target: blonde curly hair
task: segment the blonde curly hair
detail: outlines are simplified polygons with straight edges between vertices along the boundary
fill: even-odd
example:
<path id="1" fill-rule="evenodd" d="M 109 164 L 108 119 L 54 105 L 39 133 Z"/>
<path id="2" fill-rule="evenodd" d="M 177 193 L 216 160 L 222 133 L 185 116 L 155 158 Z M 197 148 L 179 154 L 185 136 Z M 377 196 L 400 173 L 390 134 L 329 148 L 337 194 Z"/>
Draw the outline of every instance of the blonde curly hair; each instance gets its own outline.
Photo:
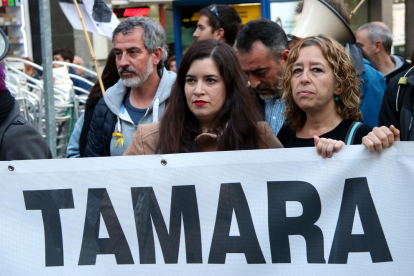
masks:
<path id="1" fill-rule="evenodd" d="M 359 87 L 360 83 L 357 76 L 357 72 L 349 56 L 346 52 L 343 46 L 333 39 L 325 35 L 319 35 L 317 36 L 307 37 L 295 45 L 295 46 L 290 52 L 283 80 L 283 85 L 284 91 L 282 96 L 286 103 L 286 109 L 284 113 L 287 119 L 287 123 L 292 130 L 297 131 L 303 127 L 306 121 L 306 114 L 296 103 L 293 98 L 291 83 L 293 73 L 292 68 L 293 64 L 298 60 L 300 49 L 310 46 L 318 46 L 321 50 L 323 55 L 332 67 L 336 79 L 339 83 L 341 92 L 338 96 L 339 100 L 335 101 L 335 108 L 337 113 L 341 116 L 343 120 L 347 120 L 362 121 L 362 116 L 359 107 L 361 91 Z"/>

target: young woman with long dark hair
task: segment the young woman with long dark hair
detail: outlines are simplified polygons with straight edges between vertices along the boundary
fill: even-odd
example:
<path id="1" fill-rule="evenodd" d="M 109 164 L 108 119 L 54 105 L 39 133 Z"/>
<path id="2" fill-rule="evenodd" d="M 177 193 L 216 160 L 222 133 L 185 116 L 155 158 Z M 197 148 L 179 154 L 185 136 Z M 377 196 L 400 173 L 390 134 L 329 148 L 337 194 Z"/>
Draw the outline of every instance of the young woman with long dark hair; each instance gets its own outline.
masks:
<path id="1" fill-rule="evenodd" d="M 185 153 L 194 152 L 240 150 L 275 148 L 282 147 L 269 126 L 266 122 L 259 122 L 260 115 L 250 94 L 242 71 L 236 56 L 231 47 L 222 42 L 211 40 L 206 40 L 195 43 L 186 53 L 180 65 L 176 81 L 172 89 L 168 105 L 160 122 L 146 125 L 140 125 L 134 135 L 134 141 L 123 155 Z"/>

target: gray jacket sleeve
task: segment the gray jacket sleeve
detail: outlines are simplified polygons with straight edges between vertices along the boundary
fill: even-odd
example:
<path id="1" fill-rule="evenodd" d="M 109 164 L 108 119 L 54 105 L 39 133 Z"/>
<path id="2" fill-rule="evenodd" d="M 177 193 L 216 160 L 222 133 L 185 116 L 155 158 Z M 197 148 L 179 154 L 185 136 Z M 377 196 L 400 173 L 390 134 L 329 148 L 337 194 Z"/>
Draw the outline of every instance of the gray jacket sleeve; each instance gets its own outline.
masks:
<path id="1" fill-rule="evenodd" d="M 32 126 L 28 123 L 23 120 L 21 123 L 14 123 L 10 125 L 4 135 L 2 145 L 1 144 L 2 149 L 0 152 L 0 160 L 18 160 L 41 159 L 51 159 L 52 157 L 51 151 L 46 142 L 38 131 Z"/>

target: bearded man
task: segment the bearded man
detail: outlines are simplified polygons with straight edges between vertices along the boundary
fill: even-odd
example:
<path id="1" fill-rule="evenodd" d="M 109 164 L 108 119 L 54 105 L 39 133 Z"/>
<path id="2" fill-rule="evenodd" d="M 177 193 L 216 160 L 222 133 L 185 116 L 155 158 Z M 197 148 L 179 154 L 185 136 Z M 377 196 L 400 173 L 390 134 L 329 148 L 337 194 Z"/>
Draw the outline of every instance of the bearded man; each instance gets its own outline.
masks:
<path id="1" fill-rule="evenodd" d="M 265 104 L 265 112 L 266 120 L 271 127 L 275 135 L 277 135 L 285 120 L 283 113 L 285 109 L 285 102 L 281 99 L 282 91 L 282 78 L 284 74 L 287 63 L 289 52 L 287 37 L 283 29 L 275 22 L 265 19 L 251 20 L 242 28 L 237 37 L 236 45 L 237 49 L 237 55 L 242 69 L 246 74 L 249 80 L 251 86 L 259 95 Z"/>
<path id="2" fill-rule="evenodd" d="M 167 57 L 166 35 L 162 26 L 149 18 L 143 17 L 130 17 L 121 22 L 114 31 L 112 39 L 118 72 L 120 76 L 120 80 L 113 87 L 109 88 L 96 107 L 91 124 L 85 155 L 89 157 L 106 156 L 121 156 L 132 141 L 132 136 L 139 124 L 144 124 L 156 122 L 160 119 L 165 109 L 176 74 L 167 70 L 163 67 Z"/>

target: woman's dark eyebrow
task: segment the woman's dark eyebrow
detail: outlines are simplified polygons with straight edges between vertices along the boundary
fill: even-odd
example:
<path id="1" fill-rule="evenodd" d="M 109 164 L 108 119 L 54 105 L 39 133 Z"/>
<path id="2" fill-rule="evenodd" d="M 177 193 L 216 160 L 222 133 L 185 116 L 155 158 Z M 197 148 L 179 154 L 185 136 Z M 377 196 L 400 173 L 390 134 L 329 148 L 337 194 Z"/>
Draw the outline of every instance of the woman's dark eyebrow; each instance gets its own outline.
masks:
<path id="1" fill-rule="evenodd" d="M 217 77 L 219 76 L 212 74 L 208 74 L 210 75 L 206 75 L 203 77 Z"/>

